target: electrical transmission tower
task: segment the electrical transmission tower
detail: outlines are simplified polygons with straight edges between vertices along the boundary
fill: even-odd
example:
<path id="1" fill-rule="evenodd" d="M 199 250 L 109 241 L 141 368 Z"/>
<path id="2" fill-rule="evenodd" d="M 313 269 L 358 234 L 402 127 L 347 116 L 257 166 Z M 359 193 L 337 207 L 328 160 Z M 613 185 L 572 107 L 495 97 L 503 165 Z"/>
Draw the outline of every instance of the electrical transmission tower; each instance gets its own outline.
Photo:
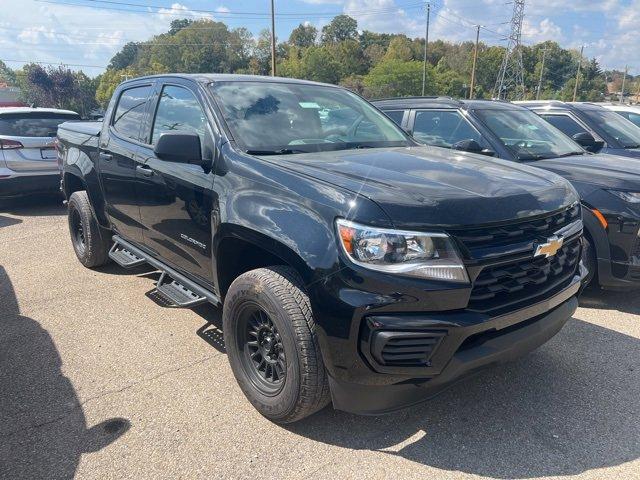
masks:
<path id="1" fill-rule="evenodd" d="M 508 39 L 508 43 L 504 58 L 498 75 L 493 94 L 494 98 L 506 99 L 510 92 L 513 90 L 512 99 L 519 100 L 524 99 L 524 69 L 521 45 L 522 27 L 524 15 L 525 0 L 513 0 L 513 13 L 511 21 L 511 31 Z"/>

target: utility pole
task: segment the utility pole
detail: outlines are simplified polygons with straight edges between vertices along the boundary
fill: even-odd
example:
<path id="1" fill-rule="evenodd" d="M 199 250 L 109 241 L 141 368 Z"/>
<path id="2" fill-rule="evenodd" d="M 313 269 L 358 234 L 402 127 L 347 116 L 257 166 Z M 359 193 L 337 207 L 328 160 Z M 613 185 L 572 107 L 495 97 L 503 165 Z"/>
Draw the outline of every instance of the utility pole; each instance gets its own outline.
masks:
<path id="1" fill-rule="evenodd" d="M 546 45 L 543 51 L 542 62 L 539 79 L 538 88 L 537 86 L 536 100 L 539 100 L 541 92 L 543 77 L 545 66 L 547 48 Z"/>
<path id="2" fill-rule="evenodd" d="M 620 96 L 620 98 L 619 100 L 621 104 L 624 103 L 624 93 L 626 81 L 626 79 L 628 72 L 628 66 L 625 66 L 625 70 L 623 78 Z"/>
<path id="3" fill-rule="evenodd" d="M 425 94 L 426 82 L 427 60 L 427 54 L 429 33 L 430 15 L 430 3 L 426 3 L 427 10 L 426 23 L 424 52 L 423 67 L 422 90 L 422 96 L 426 95 Z"/>
<path id="4" fill-rule="evenodd" d="M 271 0 L 271 60 L 271 75 L 276 77 L 276 43 L 275 22 L 275 17 L 274 0 Z"/>
<path id="5" fill-rule="evenodd" d="M 573 102 L 576 102 L 577 98 L 578 86 L 579 82 L 579 78 L 581 70 L 582 60 L 584 48 L 584 45 L 581 46 L 579 61 L 577 70 L 575 83 L 573 97 Z"/>
<path id="6" fill-rule="evenodd" d="M 509 90 L 513 89 L 515 93 L 513 96 L 515 100 L 523 100 L 525 92 L 524 81 L 524 66 L 521 42 L 523 21 L 524 17 L 525 0 L 513 0 L 513 10 L 511 22 L 511 29 L 505 54 L 494 89 L 493 96 L 499 99 L 506 99 Z"/>
<path id="7" fill-rule="evenodd" d="M 472 70 L 469 96 L 470 100 L 474 98 L 474 92 L 475 84 L 476 70 L 478 53 L 479 45 L 479 38 L 481 25 L 476 25 L 477 30 L 476 35 L 476 39 L 474 51 Z"/>

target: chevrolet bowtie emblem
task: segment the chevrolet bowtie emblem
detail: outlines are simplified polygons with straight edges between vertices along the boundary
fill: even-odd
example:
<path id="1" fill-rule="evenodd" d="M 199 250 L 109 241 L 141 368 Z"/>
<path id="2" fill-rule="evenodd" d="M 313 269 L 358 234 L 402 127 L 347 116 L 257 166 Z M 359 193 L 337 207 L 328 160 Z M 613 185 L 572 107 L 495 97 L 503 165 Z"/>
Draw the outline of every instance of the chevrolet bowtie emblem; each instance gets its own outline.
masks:
<path id="1" fill-rule="evenodd" d="M 538 244 L 536 246 L 534 257 L 543 256 L 547 258 L 555 255 L 558 251 L 562 247 L 564 239 L 561 237 L 553 236 L 555 237 L 548 238 L 546 243 Z"/>

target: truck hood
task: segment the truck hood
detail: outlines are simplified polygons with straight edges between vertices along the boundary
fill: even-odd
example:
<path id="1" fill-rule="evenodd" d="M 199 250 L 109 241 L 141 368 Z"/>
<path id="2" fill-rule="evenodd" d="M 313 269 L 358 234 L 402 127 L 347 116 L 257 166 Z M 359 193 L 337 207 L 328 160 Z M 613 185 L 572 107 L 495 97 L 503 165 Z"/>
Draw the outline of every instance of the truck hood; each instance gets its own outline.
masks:
<path id="1" fill-rule="evenodd" d="M 413 228 L 479 225 L 529 217 L 557 210 L 579 200 L 575 191 L 566 181 L 552 173 L 511 162 L 433 147 L 399 147 L 337 151 L 265 157 L 302 174 L 313 177 L 367 197 L 375 202 L 387 212 L 396 227 Z"/>
<path id="2" fill-rule="evenodd" d="M 552 171 L 573 182 L 580 182 L 603 187 L 624 190 L 640 191 L 640 160 L 616 155 L 600 154 L 594 155 L 575 156 L 556 159 L 549 159 L 532 162 L 530 165 Z"/>

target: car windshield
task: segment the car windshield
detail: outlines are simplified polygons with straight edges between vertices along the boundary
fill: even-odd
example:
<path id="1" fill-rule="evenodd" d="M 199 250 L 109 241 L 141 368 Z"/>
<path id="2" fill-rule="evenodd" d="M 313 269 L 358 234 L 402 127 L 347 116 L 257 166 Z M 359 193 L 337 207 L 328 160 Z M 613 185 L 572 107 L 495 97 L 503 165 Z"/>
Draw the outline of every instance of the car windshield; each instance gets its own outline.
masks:
<path id="1" fill-rule="evenodd" d="M 575 142 L 531 111 L 511 109 L 480 109 L 475 112 L 484 123 L 516 157 L 519 160 L 535 160 L 585 154 L 584 150 Z"/>
<path id="2" fill-rule="evenodd" d="M 636 148 L 640 147 L 640 128 L 635 125 L 631 122 L 613 111 L 596 109 L 584 110 L 584 114 L 596 124 L 601 129 L 608 135 L 612 137 L 625 148 Z"/>
<path id="3" fill-rule="evenodd" d="M 58 125 L 66 121 L 81 119 L 80 116 L 76 114 L 37 112 L 21 112 L 19 113 L 7 113 L 0 115 L 0 135 L 30 137 L 55 137 L 57 133 L 57 129 Z"/>
<path id="4" fill-rule="evenodd" d="M 242 81 L 217 82 L 211 86 L 215 98 L 220 107 L 225 121 L 235 140 L 242 149 L 253 154 L 287 154 L 359 148 L 405 146 L 413 144 L 399 127 L 386 116 L 356 95 L 346 90 L 328 86 L 288 83 Z"/>

